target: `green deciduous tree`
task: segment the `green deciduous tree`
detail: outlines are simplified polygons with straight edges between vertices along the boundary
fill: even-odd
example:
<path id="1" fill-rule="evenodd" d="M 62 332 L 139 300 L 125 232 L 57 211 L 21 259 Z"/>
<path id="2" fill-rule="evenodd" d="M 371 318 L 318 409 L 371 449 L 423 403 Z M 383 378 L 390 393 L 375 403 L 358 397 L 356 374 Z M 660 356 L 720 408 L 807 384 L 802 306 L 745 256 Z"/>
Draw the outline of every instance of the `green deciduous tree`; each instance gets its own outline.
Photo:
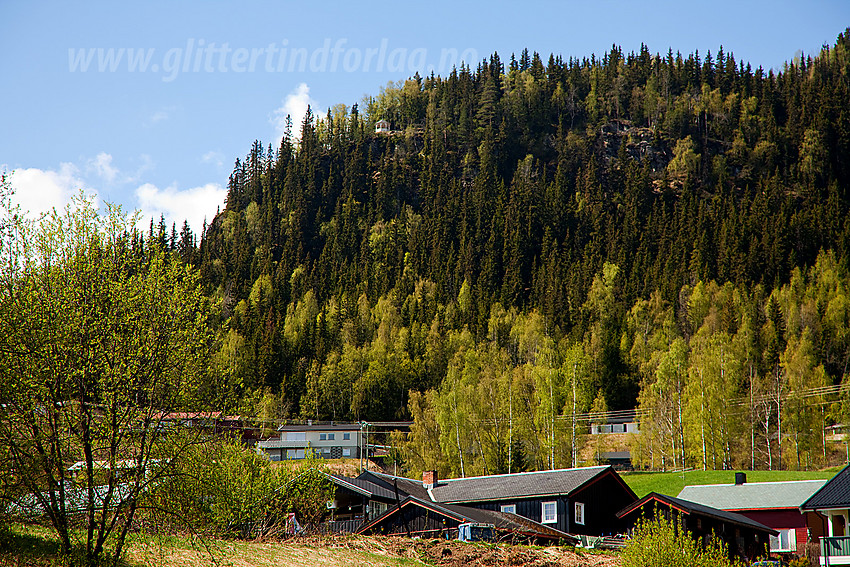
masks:
<path id="1" fill-rule="evenodd" d="M 87 565 L 117 561 L 146 490 L 159 476 L 157 464 L 169 460 L 193 441 L 172 436 L 163 419 L 173 409 L 203 409 L 203 401 L 215 402 L 216 394 L 205 379 L 206 358 L 210 349 L 209 310 L 201 292 L 198 274 L 156 244 L 143 251 L 133 246 L 136 221 L 109 204 L 102 215 L 82 193 L 62 212 L 54 212 L 32 223 L 4 197 L 0 249 L 0 452 L 14 471 L 14 478 L 31 510 L 57 533 L 63 556 L 80 546 Z M 76 462 L 81 473 L 76 486 L 68 469 Z"/>

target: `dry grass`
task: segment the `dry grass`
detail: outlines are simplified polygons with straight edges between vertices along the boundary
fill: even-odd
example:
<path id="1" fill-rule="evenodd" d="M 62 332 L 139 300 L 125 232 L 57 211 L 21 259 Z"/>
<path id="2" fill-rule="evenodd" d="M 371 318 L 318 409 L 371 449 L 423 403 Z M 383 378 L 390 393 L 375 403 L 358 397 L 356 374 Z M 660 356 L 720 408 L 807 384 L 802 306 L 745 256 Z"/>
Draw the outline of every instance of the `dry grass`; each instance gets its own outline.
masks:
<path id="1" fill-rule="evenodd" d="M 580 553 L 557 547 L 545 548 L 488 544 L 470 544 L 453 541 L 431 540 L 413 540 L 401 537 L 377 537 L 343 536 L 337 537 L 308 537 L 272 542 L 216 542 L 209 548 L 174 545 L 161 546 L 154 543 L 146 546 L 138 542 L 132 546 L 128 559 L 131 563 L 167 567 L 185 567 L 201 565 L 217 565 L 229 567 L 326 567 L 439 565 L 445 567 L 507 565 L 521 565 L 533 567 L 617 567 L 620 561 L 615 555 Z"/>
<path id="2" fill-rule="evenodd" d="M 308 540 L 294 539 L 286 541 L 244 542 L 230 541 L 196 542 L 194 546 L 188 539 L 181 545 L 173 543 L 163 546 L 154 541 L 145 544 L 137 541 L 126 556 L 129 563 L 161 567 L 194 567 L 204 565 L 228 567 L 342 567 L 365 566 L 376 567 L 410 565 L 424 565 L 419 561 L 383 554 L 377 549 L 369 549 L 365 546 L 350 545 L 323 545 L 331 540 Z"/>
<path id="3" fill-rule="evenodd" d="M 421 540 L 398 537 L 339 536 L 335 537 L 299 537 L 286 540 L 246 541 L 203 540 L 198 538 L 172 536 L 156 538 L 139 534 L 132 536 L 128 542 L 123 567 L 194 567 L 198 566 L 233 567 L 355 567 L 359 566 L 382 567 L 430 565 L 445 567 L 508 565 L 520 565 L 534 567 L 618 567 L 619 559 L 616 555 L 576 552 L 570 549 L 554 547 L 545 548 L 499 544 L 473 544 L 441 540 Z M 0 544 L 0 567 L 32 566 L 37 567 L 59 565 L 58 548 L 47 529 L 16 525 L 13 529 L 13 537 Z"/>

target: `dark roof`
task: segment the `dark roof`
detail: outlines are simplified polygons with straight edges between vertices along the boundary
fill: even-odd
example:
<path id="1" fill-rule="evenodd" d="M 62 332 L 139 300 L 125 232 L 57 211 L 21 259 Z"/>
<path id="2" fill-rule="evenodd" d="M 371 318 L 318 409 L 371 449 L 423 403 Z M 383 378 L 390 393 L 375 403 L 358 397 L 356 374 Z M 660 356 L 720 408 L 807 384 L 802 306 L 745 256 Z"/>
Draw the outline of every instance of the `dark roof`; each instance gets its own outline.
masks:
<path id="1" fill-rule="evenodd" d="M 427 490 L 423 485 L 422 481 L 371 471 L 365 471 L 356 478 L 365 480 L 386 488 L 394 492 L 396 485 L 403 495 L 411 495 L 423 500 L 431 500 Z"/>
<path id="2" fill-rule="evenodd" d="M 387 500 L 394 501 L 396 500 L 395 492 L 384 487 L 360 478 L 352 478 L 339 475 L 328 474 L 327 477 L 336 485 L 361 494 L 371 497 L 376 497 Z M 400 490 L 399 499 L 404 499 L 407 495 Z"/>
<path id="3" fill-rule="evenodd" d="M 651 501 L 660 502 L 683 513 L 718 519 L 727 523 L 777 535 L 776 531 L 743 515 L 718 509 L 673 497 L 652 492 L 617 513 L 617 518 L 622 518 L 641 508 Z"/>
<path id="4" fill-rule="evenodd" d="M 850 464 L 840 471 L 821 488 L 803 503 L 800 507 L 803 510 L 846 508 L 850 507 Z"/>
<path id="5" fill-rule="evenodd" d="M 577 541 L 573 536 L 556 529 L 514 514 L 473 508 L 457 505 L 439 504 L 411 496 L 400 502 L 400 506 L 394 506 L 381 515 L 360 527 L 357 533 L 366 533 L 374 527 L 382 523 L 385 519 L 398 513 L 400 508 L 412 506 L 420 507 L 453 519 L 459 522 L 469 522 L 493 524 L 497 530 L 505 531 L 557 540 L 558 539 Z"/>
<path id="6" fill-rule="evenodd" d="M 599 454 L 600 459 L 611 459 L 624 460 L 631 459 L 630 451 L 614 451 L 610 452 L 603 452 Z"/>
<path id="7" fill-rule="evenodd" d="M 531 498 L 539 496 L 562 495 L 569 495 L 593 480 L 613 470 L 610 466 L 591 467 L 543 471 L 441 480 L 435 487 L 428 491 L 434 501 L 442 503 L 457 503 Z"/>

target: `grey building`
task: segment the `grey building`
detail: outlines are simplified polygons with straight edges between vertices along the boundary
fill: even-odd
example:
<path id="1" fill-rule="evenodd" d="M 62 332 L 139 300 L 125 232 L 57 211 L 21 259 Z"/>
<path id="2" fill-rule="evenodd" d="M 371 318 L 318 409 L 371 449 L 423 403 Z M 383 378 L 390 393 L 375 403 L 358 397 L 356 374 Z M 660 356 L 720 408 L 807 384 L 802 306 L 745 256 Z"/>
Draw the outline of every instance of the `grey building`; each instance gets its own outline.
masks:
<path id="1" fill-rule="evenodd" d="M 300 425 L 283 425 L 278 428 L 279 435 L 266 440 L 259 441 L 256 446 L 258 452 L 266 455 L 273 461 L 297 459 L 303 459 L 311 453 L 318 458 L 360 458 L 363 445 L 363 435 L 360 423 L 314 422 Z"/>

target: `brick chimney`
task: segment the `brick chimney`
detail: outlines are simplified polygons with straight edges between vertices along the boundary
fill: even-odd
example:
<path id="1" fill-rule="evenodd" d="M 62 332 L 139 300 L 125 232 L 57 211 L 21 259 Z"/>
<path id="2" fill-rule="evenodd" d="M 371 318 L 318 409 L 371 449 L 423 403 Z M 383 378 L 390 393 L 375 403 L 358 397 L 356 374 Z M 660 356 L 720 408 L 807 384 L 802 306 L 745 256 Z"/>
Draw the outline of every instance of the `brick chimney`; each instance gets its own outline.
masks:
<path id="1" fill-rule="evenodd" d="M 438 475 L 436 470 L 423 471 L 423 486 L 427 489 L 433 488 L 437 485 L 438 481 Z"/>

